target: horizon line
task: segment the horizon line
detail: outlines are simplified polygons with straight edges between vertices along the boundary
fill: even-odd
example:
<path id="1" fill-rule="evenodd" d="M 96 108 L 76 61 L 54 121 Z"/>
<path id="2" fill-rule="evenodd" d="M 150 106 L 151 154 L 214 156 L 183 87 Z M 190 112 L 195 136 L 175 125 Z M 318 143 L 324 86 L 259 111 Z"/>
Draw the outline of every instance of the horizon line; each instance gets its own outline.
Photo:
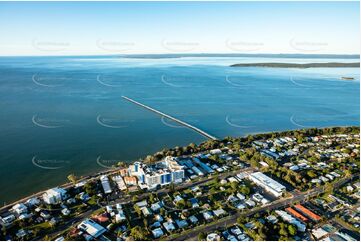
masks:
<path id="1" fill-rule="evenodd" d="M 139 56 L 165 56 L 170 55 L 177 56 L 181 56 L 204 55 L 231 55 L 238 56 L 244 55 L 248 56 L 257 55 L 265 55 L 265 56 L 269 55 L 302 56 L 345 56 L 350 57 L 352 56 L 360 58 L 360 53 L 351 53 L 353 54 L 345 53 L 322 53 L 318 54 L 310 53 L 234 53 L 214 52 L 216 53 L 208 52 L 196 52 L 192 53 L 135 53 L 123 54 L 125 53 L 119 54 L 62 54 L 56 55 L 58 54 L 44 55 L 35 55 L 31 54 L 27 55 L 4 55 L 0 54 L 0 57 L 73 57 L 77 56 L 81 57 L 82 56 L 86 57 L 93 56 L 115 57 L 120 56 L 120 57 Z"/>

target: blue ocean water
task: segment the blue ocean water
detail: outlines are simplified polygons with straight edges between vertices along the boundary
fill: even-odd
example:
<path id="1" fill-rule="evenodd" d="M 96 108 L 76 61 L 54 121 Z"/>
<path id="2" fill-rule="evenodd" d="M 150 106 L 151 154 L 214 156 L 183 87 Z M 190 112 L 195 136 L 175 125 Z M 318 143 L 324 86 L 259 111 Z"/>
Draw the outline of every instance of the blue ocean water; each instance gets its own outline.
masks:
<path id="1" fill-rule="evenodd" d="M 110 167 L 118 161 L 129 161 L 140 158 L 164 148 L 202 142 L 205 138 L 196 133 L 126 101 L 120 97 L 125 95 L 185 121 L 204 130 L 217 137 L 238 136 L 254 133 L 313 127 L 359 125 L 360 89 L 359 68 L 326 68 L 292 69 L 248 67 L 228 67 L 232 64 L 263 62 L 292 62 L 297 63 L 320 62 L 358 62 L 358 59 L 259 57 L 210 57 L 154 58 L 90 57 L 0 57 L 0 183 L 2 187 L 0 194 L 0 203 L 7 202 L 64 182 L 68 174 L 84 175 Z M 353 77 L 355 80 L 342 80 L 341 77 Z"/>

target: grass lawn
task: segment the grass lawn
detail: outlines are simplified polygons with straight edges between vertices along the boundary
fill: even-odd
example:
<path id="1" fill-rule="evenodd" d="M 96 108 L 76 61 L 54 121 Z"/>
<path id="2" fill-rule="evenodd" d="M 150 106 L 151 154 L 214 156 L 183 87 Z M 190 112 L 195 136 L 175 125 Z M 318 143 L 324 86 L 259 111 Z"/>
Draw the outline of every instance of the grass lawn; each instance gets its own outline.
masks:
<path id="1" fill-rule="evenodd" d="M 26 229 L 30 229 L 29 230 L 37 229 L 37 228 L 42 230 L 46 230 L 51 228 L 51 224 L 50 226 L 49 222 L 44 222 L 42 223 L 30 226 Z"/>

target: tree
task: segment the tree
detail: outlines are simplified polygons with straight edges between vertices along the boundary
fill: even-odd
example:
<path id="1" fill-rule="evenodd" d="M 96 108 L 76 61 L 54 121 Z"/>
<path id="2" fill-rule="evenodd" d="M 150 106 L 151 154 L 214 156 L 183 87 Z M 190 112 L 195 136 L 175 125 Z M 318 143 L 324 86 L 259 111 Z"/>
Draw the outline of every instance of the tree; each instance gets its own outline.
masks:
<path id="1" fill-rule="evenodd" d="M 149 199 L 150 203 L 154 203 L 155 201 L 155 197 L 153 193 L 151 193 L 149 197 Z"/>
<path id="2" fill-rule="evenodd" d="M 134 205 L 134 208 L 135 212 L 139 215 L 137 216 L 141 216 L 141 209 L 138 207 L 140 206 Z"/>
<path id="3" fill-rule="evenodd" d="M 198 240 L 201 241 L 205 240 L 206 238 L 206 234 L 204 232 L 200 232 L 198 235 Z"/>
<path id="4" fill-rule="evenodd" d="M 285 224 L 284 223 L 280 223 L 279 235 L 282 236 L 287 237 L 288 236 L 288 232 L 286 228 L 285 229 Z"/>
<path id="5" fill-rule="evenodd" d="M 74 186 L 77 182 L 77 177 L 73 174 L 69 174 L 67 177 L 67 178 Z"/>
<path id="6" fill-rule="evenodd" d="M 84 187 L 86 193 L 91 196 L 95 194 L 96 192 L 94 187 L 94 183 L 89 182 L 85 184 Z"/>
<path id="7" fill-rule="evenodd" d="M 290 224 L 288 226 L 288 231 L 291 236 L 292 236 L 296 235 L 297 231 L 296 227 L 294 225 Z"/>
<path id="8" fill-rule="evenodd" d="M 4 237 L 7 235 L 7 229 L 5 225 L 2 225 L 2 233 Z"/>
<path id="9" fill-rule="evenodd" d="M 176 205 L 178 208 L 183 209 L 185 208 L 186 204 L 184 200 L 181 200 L 177 202 Z"/>
<path id="10" fill-rule="evenodd" d="M 235 181 L 234 180 L 231 184 L 231 186 L 232 190 L 236 191 L 238 187 L 238 183 Z"/>
<path id="11" fill-rule="evenodd" d="M 241 186 L 240 188 L 240 192 L 243 194 L 248 195 L 250 194 L 250 188 L 247 186 Z"/>
<path id="12" fill-rule="evenodd" d="M 135 240 L 145 240 L 147 239 L 147 235 L 146 230 L 142 229 L 140 226 L 136 226 L 131 229 L 130 236 Z"/>

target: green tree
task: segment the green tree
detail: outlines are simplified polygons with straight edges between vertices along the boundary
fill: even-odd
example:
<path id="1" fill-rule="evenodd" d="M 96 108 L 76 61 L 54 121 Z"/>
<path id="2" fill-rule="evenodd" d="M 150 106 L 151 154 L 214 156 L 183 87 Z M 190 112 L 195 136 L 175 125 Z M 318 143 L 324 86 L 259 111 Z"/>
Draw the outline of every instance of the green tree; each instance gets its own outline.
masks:
<path id="1" fill-rule="evenodd" d="M 147 238 L 147 234 L 146 230 L 140 227 L 140 226 L 136 226 L 132 228 L 130 232 L 130 236 L 135 240 L 146 240 Z"/>
<path id="2" fill-rule="evenodd" d="M 200 232 L 198 235 L 198 240 L 200 241 L 204 241 L 206 238 L 206 234 L 204 232 Z"/>
<path id="3" fill-rule="evenodd" d="M 296 227 L 294 225 L 290 224 L 288 226 L 288 231 L 291 236 L 292 236 L 296 235 L 297 231 Z"/>
<path id="4" fill-rule="evenodd" d="M 67 178 L 74 186 L 77 182 L 77 177 L 73 174 L 69 174 L 67 177 Z"/>

